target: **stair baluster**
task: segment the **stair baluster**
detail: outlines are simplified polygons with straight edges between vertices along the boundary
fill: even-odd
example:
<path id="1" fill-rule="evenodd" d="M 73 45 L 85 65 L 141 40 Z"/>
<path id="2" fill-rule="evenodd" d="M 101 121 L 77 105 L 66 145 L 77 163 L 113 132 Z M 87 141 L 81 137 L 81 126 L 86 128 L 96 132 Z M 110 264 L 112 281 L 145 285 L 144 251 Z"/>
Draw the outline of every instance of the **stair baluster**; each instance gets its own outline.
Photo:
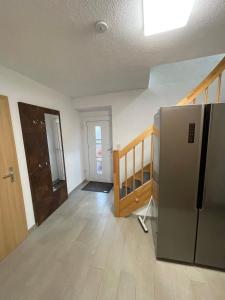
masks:
<path id="1" fill-rule="evenodd" d="M 208 86 L 204 91 L 204 97 L 205 95 L 204 99 L 204 103 L 207 104 L 208 102 Z"/>
<path id="2" fill-rule="evenodd" d="M 135 176 L 135 147 L 133 147 L 133 189 L 132 190 L 134 191 L 136 187 Z"/>
<path id="3" fill-rule="evenodd" d="M 141 182 L 143 186 L 144 180 L 144 140 L 142 140 L 142 151 L 141 166 Z"/>
<path id="4" fill-rule="evenodd" d="M 217 101 L 215 102 L 220 103 L 220 100 L 221 96 L 220 98 L 221 94 L 221 84 L 222 74 L 223 73 L 219 74 L 218 80 L 217 93 Z"/>
<path id="5" fill-rule="evenodd" d="M 125 156 L 125 192 L 126 190 L 125 194 L 127 197 L 128 191 L 128 187 L 127 172 L 127 153 Z"/>

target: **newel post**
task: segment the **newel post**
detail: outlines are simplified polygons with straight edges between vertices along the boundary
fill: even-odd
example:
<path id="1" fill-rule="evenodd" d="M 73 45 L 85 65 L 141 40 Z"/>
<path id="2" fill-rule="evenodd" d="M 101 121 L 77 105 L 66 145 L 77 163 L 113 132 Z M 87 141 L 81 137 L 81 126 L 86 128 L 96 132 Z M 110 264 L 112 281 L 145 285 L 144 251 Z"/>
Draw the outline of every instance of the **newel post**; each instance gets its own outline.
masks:
<path id="1" fill-rule="evenodd" d="M 118 150 L 114 150 L 113 153 L 113 172 L 114 190 L 114 213 L 116 217 L 119 217 L 120 215 L 120 206 L 119 208 L 120 202 L 120 176 L 119 159 L 119 152 Z"/>

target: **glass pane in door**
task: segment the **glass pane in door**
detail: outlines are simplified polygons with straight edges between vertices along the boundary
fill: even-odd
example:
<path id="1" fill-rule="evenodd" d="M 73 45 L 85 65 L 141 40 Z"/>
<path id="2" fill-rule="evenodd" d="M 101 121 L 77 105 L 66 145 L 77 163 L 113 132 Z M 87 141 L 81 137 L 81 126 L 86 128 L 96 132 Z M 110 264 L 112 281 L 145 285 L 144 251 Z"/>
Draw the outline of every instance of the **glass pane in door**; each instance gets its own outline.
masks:
<path id="1" fill-rule="evenodd" d="M 98 175 L 101 175 L 103 171 L 102 168 L 102 158 L 97 158 L 96 161 L 96 171 Z"/>
<path id="2" fill-rule="evenodd" d="M 102 168 L 102 160 L 103 156 L 102 147 L 102 141 L 101 126 L 95 126 L 95 136 L 96 152 L 96 171 L 97 175 L 101 175 L 103 171 Z"/>

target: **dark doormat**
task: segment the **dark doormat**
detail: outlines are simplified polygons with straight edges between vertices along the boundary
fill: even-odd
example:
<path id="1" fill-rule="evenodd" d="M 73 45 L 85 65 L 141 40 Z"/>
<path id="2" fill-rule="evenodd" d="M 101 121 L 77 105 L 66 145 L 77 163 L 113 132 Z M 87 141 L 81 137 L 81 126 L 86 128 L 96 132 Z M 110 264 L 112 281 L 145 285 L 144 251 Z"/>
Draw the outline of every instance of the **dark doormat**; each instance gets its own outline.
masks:
<path id="1" fill-rule="evenodd" d="M 99 182 L 90 181 L 87 185 L 82 188 L 82 190 L 87 191 L 100 192 L 105 193 L 109 193 L 113 186 L 113 183 L 109 183 Z"/>

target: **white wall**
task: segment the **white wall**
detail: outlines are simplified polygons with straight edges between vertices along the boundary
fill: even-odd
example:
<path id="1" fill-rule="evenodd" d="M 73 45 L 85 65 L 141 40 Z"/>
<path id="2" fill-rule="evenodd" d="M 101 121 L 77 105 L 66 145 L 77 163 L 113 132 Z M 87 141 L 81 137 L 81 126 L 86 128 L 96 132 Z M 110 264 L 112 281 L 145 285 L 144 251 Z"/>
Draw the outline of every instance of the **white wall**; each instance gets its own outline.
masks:
<path id="1" fill-rule="evenodd" d="M 10 70 L 0 66 L 0 94 L 8 96 L 9 100 L 13 126 L 20 171 L 27 220 L 28 228 L 34 226 L 34 218 L 32 202 L 24 148 L 17 101 L 18 103 L 20 101 L 59 110 L 61 114 L 61 120 L 65 157 L 65 162 L 67 178 L 68 190 L 70 192 L 83 181 L 83 167 L 81 164 L 81 145 L 80 122 L 78 113 L 73 109 L 71 100 L 53 90 L 46 87 L 19 74 Z"/>

